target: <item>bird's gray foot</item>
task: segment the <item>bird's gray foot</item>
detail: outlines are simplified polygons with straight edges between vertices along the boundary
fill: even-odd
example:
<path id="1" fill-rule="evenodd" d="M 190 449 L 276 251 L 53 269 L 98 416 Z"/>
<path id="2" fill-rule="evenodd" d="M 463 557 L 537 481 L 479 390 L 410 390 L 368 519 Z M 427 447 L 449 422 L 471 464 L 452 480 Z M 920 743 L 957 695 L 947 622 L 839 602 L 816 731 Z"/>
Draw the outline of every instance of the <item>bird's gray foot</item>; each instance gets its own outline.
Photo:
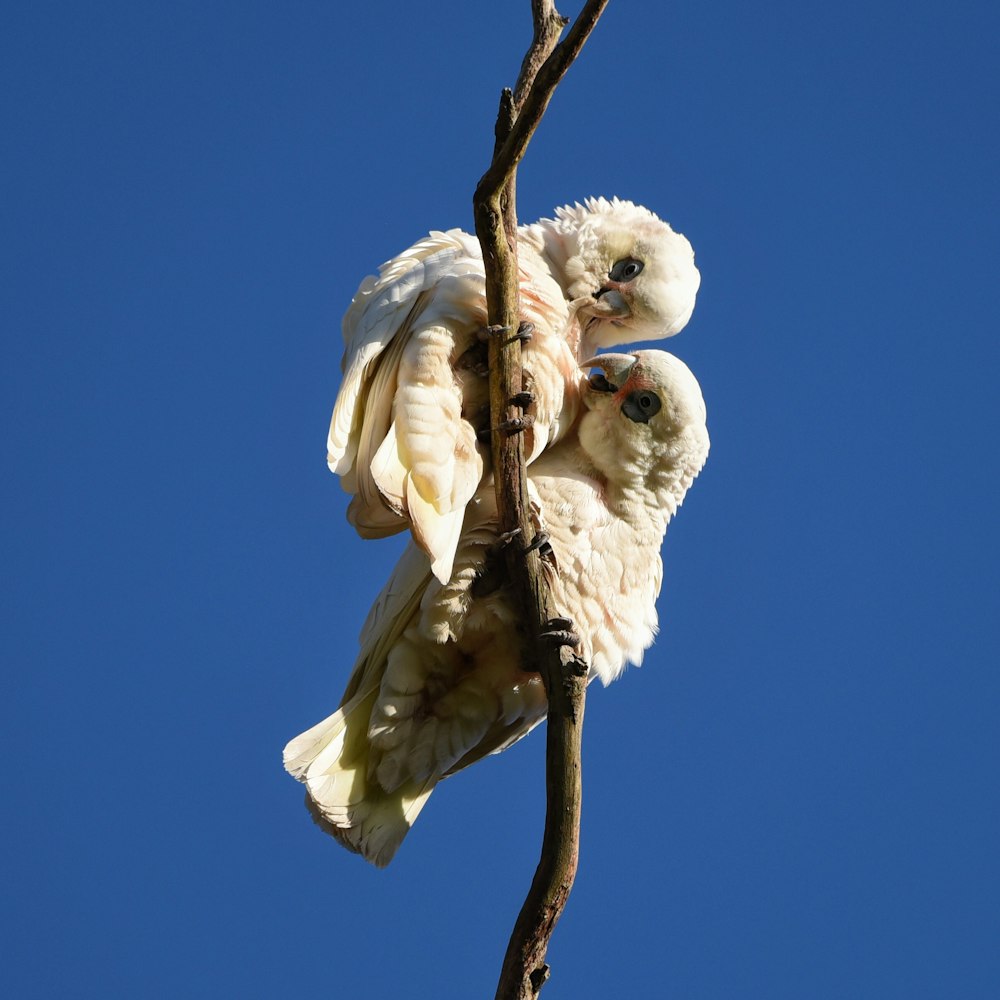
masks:
<path id="1" fill-rule="evenodd" d="M 492 325 L 481 328 L 475 332 L 478 341 L 485 344 L 495 337 L 511 332 L 511 327 L 500 325 Z"/>
<path id="2" fill-rule="evenodd" d="M 580 637 L 574 630 L 574 625 L 571 619 L 561 617 L 555 617 L 546 622 L 543 631 L 539 634 L 539 638 L 546 643 L 557 646 L 568 646 L 575 649 L 580 643 Z"/>
<path id="3" fill-rule="evenodd" d="M 507 576 L 502 557 L 503 552 L 515 539 L 521 535 L 521 528 L 517 527 L 509 531 L 501 533 L 486 549 L 486 556 L 481 569 L 472 583 L 472 592 L 475 597 L 479 598 L 488 596 L 500 588 L 506 580 Z"/>
<path id="4" fill-rule="evenodd" d="M 496 429 L 502 433 L 509 434 L 520 433 L 532 426 L 534 419 L 530 414 L 505 420 L 498 424 Z M 491 438 L 492 430 L 488 427 L 478 430 L 476 435 L 478 440 L 484 442 L 488 442 Z"/>
<path id="5" fill-rule="evenodd" d="M 504 549 L 517 537 L 521 534 L 521 528 L 517 527 L 509 531 L 501 533 L 489 548 L 490 553 L 498 553 Z"/>
<path id="6" fill-rule="evenodd" d="M 492 325 L 479 329 L 476 333 L 476 337 L 482 343 L 486 343 L 493 338 L 514 332 L 511 326 Z M 532 339 L 535 327 L 531 322 L 521 322 L 513 336 L 524 344 Z"/>
<path id="7" fill-rule="evenodd" d="M 498 430 L 508 434 L 512 434 L 522 432 L 532 426 L 534 419 L 532 415 L 522 415 L 524 416 L 510 418 L 503 421 L 498 425 Z"/>
<path id="8" fill-rule="evenodd" d="M 550 537 L 545 531 L 539 531 L 525 548 L 523 553 L 526 555 L 530 552 L 538 549 L 540 557 L 545 558 L 552 555 L 552 548 L 550 542 Z"/>

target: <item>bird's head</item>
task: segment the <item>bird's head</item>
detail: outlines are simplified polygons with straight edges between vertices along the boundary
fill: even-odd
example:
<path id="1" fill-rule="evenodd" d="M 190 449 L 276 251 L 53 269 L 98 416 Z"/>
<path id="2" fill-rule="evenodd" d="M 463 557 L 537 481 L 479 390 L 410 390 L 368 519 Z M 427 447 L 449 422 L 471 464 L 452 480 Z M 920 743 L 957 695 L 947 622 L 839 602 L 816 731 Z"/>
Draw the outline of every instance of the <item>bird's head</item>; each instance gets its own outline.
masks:
<path id="1" fill-rule="evenodd" d="M 579 442 L 597 469 L 610 480 L 622 482 L 637 477 L 653 489 L 664 485 L 676 495 L 672 482 L 684 480 L 684 490 L 705 463 L 709 448 L 705 406 L 699 384 L 688 367 L 675 356 L 659 350 L 643 350 L 629 354 L 607 353 L 582 362 L 581 368 L 596 368 L 582 388 L 582 400 L 587 411 L 580 423 Z"/>
<path id="2" fill-rule="evenodd" d="M 588 199 L 584 204 L 558 209 L 556 225 L 567 235 L 562 244 L 566 258 L 561 263 L 567 297 L 578 303 L 578 316 L 587 350 L 668 337 L 678 333 L 690 319 L 701 280 L 689 241 L 647 209 L 619 199 Z"/>

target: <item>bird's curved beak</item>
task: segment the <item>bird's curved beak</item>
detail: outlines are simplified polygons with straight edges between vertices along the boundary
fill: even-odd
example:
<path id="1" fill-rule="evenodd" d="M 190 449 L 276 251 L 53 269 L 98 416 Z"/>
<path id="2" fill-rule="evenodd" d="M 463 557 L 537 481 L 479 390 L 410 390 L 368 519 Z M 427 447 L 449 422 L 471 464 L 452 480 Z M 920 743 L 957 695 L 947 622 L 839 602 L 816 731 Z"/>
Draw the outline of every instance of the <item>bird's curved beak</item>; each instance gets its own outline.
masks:
<path id="1" fill-rule="evenodd" d="M 621 292 L 614 287 L 604 286 L 595 293 L 592 301 L 587 301 L 582 307 L 589 315 L 608 320 L 623 320 L 631 317 L 631 309 Z"/>
<path id="2" fill-rule="evenodd" d="M 625 382 L 632 367 L 638 361 L 635 356 L 622 353 L 608 353 L 598 355 L 580 363 L 580 369 L 587 369 L 596 367 L 602 369 L 604 373 L 603 378 L 595 375 L 591 377 L 591 386 L 598 391 L 617 391 Z"/>

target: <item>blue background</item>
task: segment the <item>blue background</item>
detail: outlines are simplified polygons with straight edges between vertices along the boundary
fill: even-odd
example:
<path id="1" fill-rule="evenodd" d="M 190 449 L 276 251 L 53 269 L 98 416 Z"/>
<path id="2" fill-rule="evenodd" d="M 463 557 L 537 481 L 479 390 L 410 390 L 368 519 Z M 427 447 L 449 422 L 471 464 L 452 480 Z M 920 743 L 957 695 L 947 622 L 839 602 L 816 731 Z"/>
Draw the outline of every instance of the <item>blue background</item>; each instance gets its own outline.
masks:
<path id="1" fill-rule="evenodd" d="M 471 225 L 471 189 L 488 162 L 498 92 L 513 79 L 530 36 L 529 3 L 42 3 L 7 5 L 1 42 L 3 414 L 3 897 L 7 923 L 0 990 L 14 997 L 492 997 L 503 949 L 537 859 L 543 811 L 541 734 L 440 787 L 389 870 L 373 870 L 316 832 L 279 760 L 284 742 L 334 709 L 353 660 L 361 620 L 399 551 L 398 542 L 360 543 L 343 520 L 346 498 L 325 466 L 325 431 L 339 379 L 339 318 L 361 278 L 430 229 Z M 992 3 L 613 3 L 556 96 L 519 174 L 519 217 L 528 222 L 587 195 L 620 195 L 650 206 L 692 239 L 704 280 L 694 320 L 669 346 L 698 373 L 708 403 L 713 454 L 667 537 L 661 635 L 643 667 L 589 698 L 585 743 L 585 809 L 579 881 L 548 955 L 555 971 L 544 997 L 982 998 L 1000 996 L 998 877 L 997 282 L 1000 7 Z"/>

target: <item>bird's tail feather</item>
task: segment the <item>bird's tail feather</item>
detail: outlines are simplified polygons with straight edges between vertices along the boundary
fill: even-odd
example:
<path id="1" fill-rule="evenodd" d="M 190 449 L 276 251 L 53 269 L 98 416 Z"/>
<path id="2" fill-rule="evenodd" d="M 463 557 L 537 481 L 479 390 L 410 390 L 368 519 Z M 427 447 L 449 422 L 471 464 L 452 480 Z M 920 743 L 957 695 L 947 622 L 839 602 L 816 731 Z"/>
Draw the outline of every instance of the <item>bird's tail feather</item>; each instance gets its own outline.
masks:
<path id="1" fill-rule="evenodd" d="M 358 693 L 332 715 L 289 742 L 284 751 L 285 769 L 307 786 L 307 803 L 317 823 L 343 845 L 381 868 L 389 863 L 438 780 L 436 776 L 423 783 L 409 782 L 391 792 L 384 791 L 368 778 L 368 758 L 370 747 L 367 735 L 368 723 L 378 689 L 372 688 Z"/>

